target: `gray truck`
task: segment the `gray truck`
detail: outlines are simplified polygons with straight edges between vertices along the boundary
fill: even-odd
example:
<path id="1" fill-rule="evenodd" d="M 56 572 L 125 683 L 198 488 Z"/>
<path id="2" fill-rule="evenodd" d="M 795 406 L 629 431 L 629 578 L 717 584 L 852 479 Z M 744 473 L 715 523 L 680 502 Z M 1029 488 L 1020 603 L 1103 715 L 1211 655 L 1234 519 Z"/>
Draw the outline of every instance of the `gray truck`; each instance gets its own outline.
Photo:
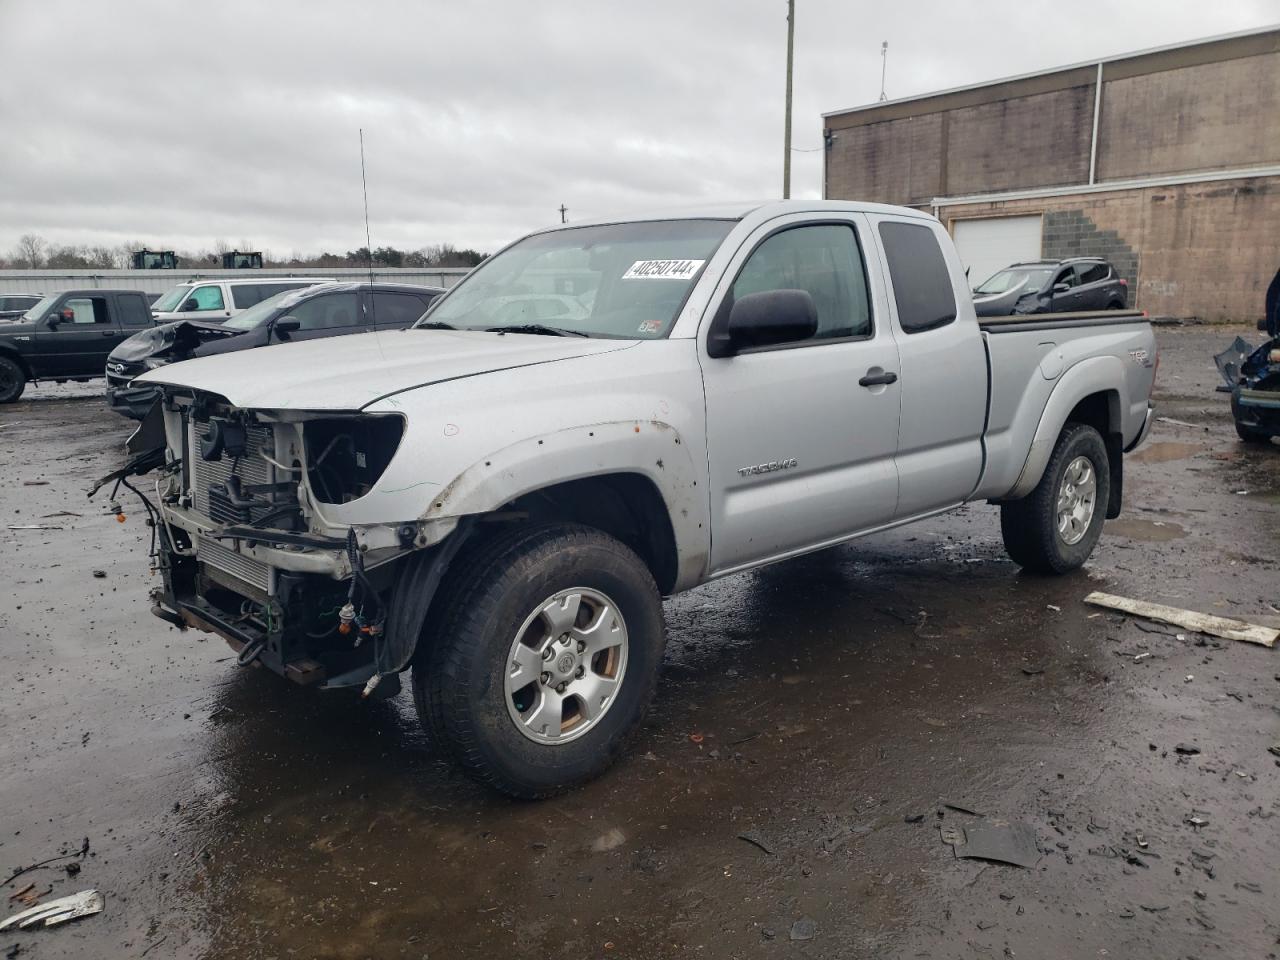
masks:
<path id="1" fill-rule="evenodd" d="M 413 328 L 185 361 L 140 376 L 164 392 L 129 444 L 133 460 L 103 483 L 157 470 L 150 506 L 158 535 L 155 561 L 164 578 L 152 612 L 173 623 L 223 635 L 246 663 L 259 663 L 299 683 L 387 696 L 411 667 L 414 698 L 425 726 L 475 777 L 510 795 L 542 798 L 599 774 L 616 758 L 653 695 L 664 650 L 663 596 L 980 501 L 998 502 L 1009 556 L 1031 571 L 1060 574 L 1082 566 L 1122 499 L 1123 455 L 1146 437 L 1156 362 L 1153 334 L 1142 314 L 1110 312 L 978 320 L 949 235 L 933 217 L 908 209 L 860 203 L 792 201 L 555 227 L 524 238 L 492 257 L 441 298 Z"/>

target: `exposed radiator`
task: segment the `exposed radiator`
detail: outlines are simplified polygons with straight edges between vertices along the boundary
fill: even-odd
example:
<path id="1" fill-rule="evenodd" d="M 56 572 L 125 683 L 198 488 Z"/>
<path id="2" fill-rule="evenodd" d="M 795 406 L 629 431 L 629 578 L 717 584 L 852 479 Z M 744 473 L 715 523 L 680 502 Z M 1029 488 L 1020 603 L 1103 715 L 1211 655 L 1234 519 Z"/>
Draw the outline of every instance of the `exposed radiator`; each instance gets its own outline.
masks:
<path id="1" fill-rule="evenodd" d="M 266 564 L 238 553 L 217 541 L 201 537 L 196 542 L 196 554 L 197 560 L 232 576 L 264 592 L 268 592 L 269 580 L 269 570 Z"/>
<path id="2" fill-rule="evenodd" d="M 210 488 L 224 483 L 234 473 L 244 485 L 270 483 L 274 480 L 272 467 L 258 453 L 263 450 L 269 455 L 273 454 L 273 436 L 269 427 L 259 425 L 248 427 L 245 454 L 237 459 L 224 454 L 219 461 L 207 461 L 199 456 L 199 440 L 208 425 L 202 421 L 194 421 L 192 425 L 194 433 L 194 442 L 192 448 L 192 487 L 195 511 L 217 523 L 240 523 L 244 519 L 222 499 L 215 497 L 211 504 Z M 269 512 L 269 506 L 251 510 L 250 519 L 257 519 Z"/>

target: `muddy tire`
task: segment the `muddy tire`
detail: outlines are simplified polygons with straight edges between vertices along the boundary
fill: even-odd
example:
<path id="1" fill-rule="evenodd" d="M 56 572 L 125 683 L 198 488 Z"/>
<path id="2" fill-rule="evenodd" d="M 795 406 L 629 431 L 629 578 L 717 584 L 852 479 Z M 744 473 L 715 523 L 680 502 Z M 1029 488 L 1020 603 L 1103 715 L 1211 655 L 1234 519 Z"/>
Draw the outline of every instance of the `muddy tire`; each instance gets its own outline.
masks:
<path id="1" fill-rule="evenodd" d="M 1007 553 L 1020 566 L 1036 573 L 1059 574 L 1080 568 L 1090 556 L 1101 533 L 1107 509 L 1110 475 L 1108 454 L 1102 437 L 1094 427 L 1069 422 L 1063 429 L 1038 486 L 1023 499 L 1001 504 L 1001 530 Z"/>
<path id="2" fill-rule="evenodd" d="M 10 403 L 19 399 L 25 389 L 26 377 L 22 367 L 14 360 L 0 354 L 0 404 Z"/>
<path id="3" fill-rule="evenodd" d="M 599 775 L 615 761 L 642 720 L 654 692 L 665 643 L 662 603 L 652 575 L 641 559 L 624 544 L 592 528 L 573 524 L 542 524 L 514 529 L 464 552 L 442 585 L 443 604 L 429 622 L 413 666 L 414 703 L 428 732 L 474 778 L 510 796 L 526 799 L 546 798 Z"/>

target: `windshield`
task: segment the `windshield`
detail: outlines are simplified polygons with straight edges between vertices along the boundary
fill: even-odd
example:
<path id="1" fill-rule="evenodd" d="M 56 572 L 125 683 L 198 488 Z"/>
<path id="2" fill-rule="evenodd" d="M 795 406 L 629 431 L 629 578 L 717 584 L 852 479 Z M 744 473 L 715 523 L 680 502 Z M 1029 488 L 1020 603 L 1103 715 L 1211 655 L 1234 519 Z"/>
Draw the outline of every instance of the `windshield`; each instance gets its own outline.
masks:
<path id="1" fill-rule="evenodd" d="M 186 296 L 190 295 L 193 287 L 185 284 L 176 287 L 167 292 L 154 302 L 151 308 L 153 312 L 175 312 Z"/>
<path id="2" fill-rule="evenodd" d="M 284 290 L 267 299 L 263 300 L 223 323 L 222 326 L 235 329 L 246 330 L 253 328 L 270 319 L 284 303 L 287 298 L 291 301 L 298 296 L 299 290 Z"/>
<path id="3" fill-rule="evenodd" d="M 974 290 L 975 294 L 985 295 L 1004 294 L 1025 286 L 1029 292 L 1039 290 L 1053 272 L 1054 267 L 1040 267 L 1036 268 L 1009 268 L 998 272 Z"/>
<path id="4" fill-rule="evenodd" d="M 504 329 L 535 326 L 597 337 L 653 339 L 666 336 L 694 280 L 735 222 L 723 220 L 674 220 L 629 223 L 565 229 L 525 238 L 481 265 L 438 302 L 415 326 L 445 325 L 460 329 Z"/>
<path id="5" fill-rule="evenodd" d="M 45 297 L 29 309 L 23 314 L 21 319 L 30 322 L 38 321 L 50 307 L 51 308 L 55 301 L 59 299 L 60 294 L 54 294 Z"/>

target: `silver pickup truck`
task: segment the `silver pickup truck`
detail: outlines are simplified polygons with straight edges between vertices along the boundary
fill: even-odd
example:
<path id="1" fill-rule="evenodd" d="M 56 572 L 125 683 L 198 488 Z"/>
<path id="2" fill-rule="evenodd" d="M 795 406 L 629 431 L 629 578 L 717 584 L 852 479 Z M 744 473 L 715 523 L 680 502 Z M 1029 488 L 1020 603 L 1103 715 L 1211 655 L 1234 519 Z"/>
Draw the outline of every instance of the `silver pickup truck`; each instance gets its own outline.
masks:
<path id="1" fill-rule="evenodd" d="M 599 774 L 618 754 L 652 697 L 664 648 L 663 596 L 981 500 L 999 503 L 1009 556 L 1034 572 L 1061 573 L 1082 566 L 1121 501 L 1123 455 L 1147 434 L 1157 351 L 1144 316 L 1117 312 L 978 319 L 951 239 L 935 219 L 914 210 L 869 204 L 795 201 L 563 226 L 529 235 L 494 255 L 442 298 L 416 327 L 180 362 L 138 378 L 163 386 L 163 396 L 130 443 L 134 459 L 109 480 L 154 471 L 158 617 L 225 636 L 240 655 L 299 683 L 389 696 L 411 666 L 415 701 L 425 726 L 477 778 L 514 796 L 543 797 Z"/>

